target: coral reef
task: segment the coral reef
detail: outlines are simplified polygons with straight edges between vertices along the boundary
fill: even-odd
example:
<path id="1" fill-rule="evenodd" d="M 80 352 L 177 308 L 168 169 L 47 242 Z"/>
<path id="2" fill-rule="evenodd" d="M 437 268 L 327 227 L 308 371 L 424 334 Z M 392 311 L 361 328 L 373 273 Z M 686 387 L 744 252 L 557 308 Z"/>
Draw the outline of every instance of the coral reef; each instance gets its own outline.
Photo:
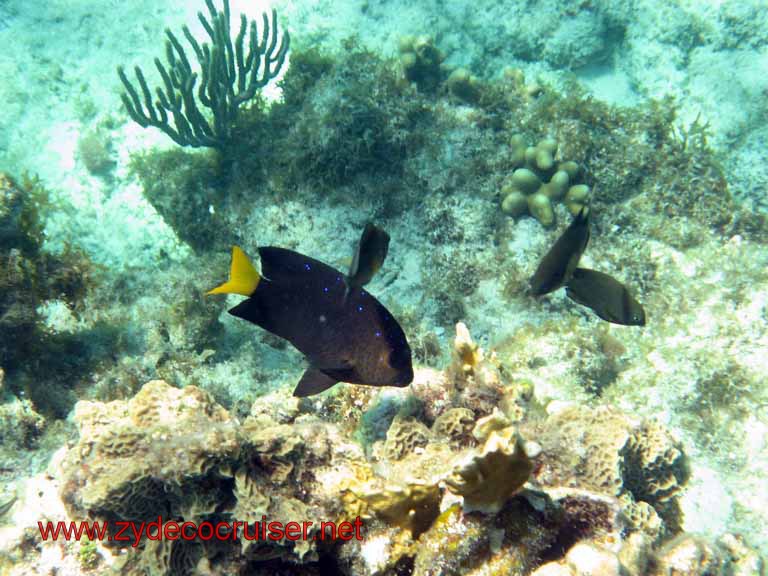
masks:
<path id="1" fill-rule="evenodd" d="M 364 540 L 334 543 L 233 541 L 226 544 L 144 542 L 137 550 L 45 545 L 28 536 L 2 562 L 14 557 L 26 573 L 44 573 L 51 556 L 83 564 L 82 569 L 131 573 L 480 574 L 494 573 L 760 574 L 763 562 L 739 537 L 722 532 L 741 529 L 751 545 L 765 546 L 766 393 L 764 379 L 767 220 L 732 201 L 731 192 L 762 205 L 765 78 L 761 78 L 766 14 L 758 1 L 661 5 L 642 0 L 602 3 L 480 3 L 469 13 L 452 4 L 414 3 L 400 20 L 386 17 L 389 3 L 362 2 L 350 13 L 328 15 L 335 23 L 354 22 L 361 41 L 343 40 L 325 24 L 302 36 L 315 48 L 294 50 L 278 102 L 236 87 L 237 53 L 255 45 L 246 28 L 229 40 L 228 6 L 217 12 L 208 0 L 210 74 L 227 60 L 225 82 L 243 98 L 231 123 L 202 103 L 177 35 L 171 35 L 159 108 L 141 77 L 126 100 L 143 122 L 162 110 L 191 124 L 176 131 L 177 142 L 217 147 L 190 155 L 187 148 L 135 156 L 133 175 L 124 171 L 128 147 L 163 133 L 137 130 L 135 122 L 95 125 L 98 110 L 119 106 L 118 93 L 85 73 L 116 65 L 101 51 L 70 50 L 85 30 L 92 48 L 125 41 L 126 53 L 161 30 L 170 11 L 160 4 L 149 21 L 115 3 L 113 16 L 127 31 L 104 42 L 97 15 L 74 8 L 60 19 L 77 25 L 64 51 L 55 34 L 15 34 L 19 23 L 62 31 L 60 21 L 0 5 L 0 26 L 15 27 L 4 62 L 7 121 L 0 130 L 0 148 L 11 162 L 26 157 L 71 205 L 43 219 L 39 185 L 23 183 L 0 200 L 0 375 L 4 368 L 0 519 L 21 525 L 40 485 L 9 487 L 24 470 L 42 470 L 45 447 L 66 442 L 68 421 L 78 420 L 82 439 L 70 445 L 63 492 L 73 516 L 113 521 L 150 508 L 198 521 L 365 518 Z M 404 323 L 419 365 L 412 387 L 395 391 L 350 386 L 307 402 L 288 399 L 284 383 L 295 380 L 296 359 L 277 338 L 229 324 L 222 307 L 199 299 L 209 271 L 230 243 L 286 245 L 340 266 L 353 229 L 370 216 L 383 221 L 398 246 L 371 287 Z M 643 334 L 604 329 L 554 296 L 535 310 L 522 292 L 533 257 L 549 233 L 540 229 L 588 201 L 595 216 L 589 266 L 616 270 L 641 291 L 654 325 Z M 104 263 L 109 290 L 89 295 L 91 267 L 58 251 L 69 239 Z M 430 37 L 404 37 L 399 61 L 379 56 L 391 39 L 423 27 L 427 11 Z M 163 406 L 181 423 L 132 417 L 136 403 Z M 621 103 L 669 92 L 684 96 L 623 107 L 599 101 L 608 92 Z M 292 26 L 314 28 L 321 3 L 291 18 Z M 65 420 L 76 398 L 120 400 L 114 405 L 82 404 L 73 419 Z M 31 77 L 15 66 L 15 53 L 39 63 Z M 185 388 L 183 392 L 155 383 L 127 402 L 143 383 L 156 377 Z M 152 209 L 134 196 L 132 176 L 138 176 Z M 63 133 L 81 135 L 77 148 L 57 146 Z M 569 67 L 588 89 L 546 67 Z M 275 16 L 261 31 L 280 40 Z M 453 351 L 439 353 L 458 321 Z M 721 96 L 743 92 L 737 105 Z"/>
<path id="2" fill-rule="evenodd" d="M 362 576 L 378 574 L 483 574 L 490 570 L 506 574 L 645 574 L 693 557 L 707 560 L 681 573 L 703 575 L 702 566 L 711 566 L 717 575 L 728 566 L 760 566 L 761 559 L 735 536 L 724 537 L 727 544 L 709 544 L 681 532 L 677 500 L 688 474 L 682 446 L 657 422 L 631 419 L 615 409 L 568 406 L 537 418 L 519 398 L 530 398 L 530 392 L 505 381 L 493 367 L 492 357 L 473 341 L 465 325 L 458 326 L 452 366 L 445 371 L 417 370 L 413 392 L 397 391 L 398 395 L 426 398 L 435 385 L 449 390 L 447 404 L 427 421 L 425 411 L 377 412 L 388 424 L 386 438 L 374 440 L 369 454 L 347 440 L 343 428 L 306 411 L 306 402 L 279 397 L 258 399 L 241 423 L 197 387 L 174 388 L 161 381 L 148 382 L 130 401 L 79 402 L 74 416 L 81 436 L 64 459 L 62 497 L 72 518 L 149 521 L 161 516 L 196 522 L 310 521 L 310 536 L 319 534 L 322 521 L 363 520 L 361 539 L 337 540 L 331 549 L 320 538 L 265 540 L 236 538 L 215 544 L 204 541 L 143 542 L 120 559 L 123 573 L 188 574 L 200 569 L 229 571 L 245 566 L 255 569 L 299 564 L 308 572 L 332 565 L 335 573 Z M 472 402 L 463 392 L 468 387 L 482 387 L 489 373 L 511 409 L 507 414 Z"/>

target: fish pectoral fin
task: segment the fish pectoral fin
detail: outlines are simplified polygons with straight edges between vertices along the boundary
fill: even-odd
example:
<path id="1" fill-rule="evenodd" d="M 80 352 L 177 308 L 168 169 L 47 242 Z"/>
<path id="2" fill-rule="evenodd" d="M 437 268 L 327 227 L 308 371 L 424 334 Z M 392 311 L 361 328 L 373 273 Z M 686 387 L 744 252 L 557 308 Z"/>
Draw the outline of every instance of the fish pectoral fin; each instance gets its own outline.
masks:
<path id="1" fill-rule="evenodd" d="M 349 365 L 349 366 L 340 367 L 329 369 L 324 369 L 322 373 L 341 382 L 358 383 L 362 383 L 360 377 L 357 371 L 353 366 Z"/>
<path id="2" fill-rule="evenodd" d="M 335 385 L 339 381 L 324 373 L 320 370 L 311 366 L 305 372 L 301 378 L 294 391 L 292 396 L 299 397 L 306 397 L 321 393 Z"/>
<path id="3" fill-rule="evenodd" d="M 572 300 L 578 304 L 592 308 L 592 305 L 583 298 L 570 286 L 566 285 L 566 295 Z"/>

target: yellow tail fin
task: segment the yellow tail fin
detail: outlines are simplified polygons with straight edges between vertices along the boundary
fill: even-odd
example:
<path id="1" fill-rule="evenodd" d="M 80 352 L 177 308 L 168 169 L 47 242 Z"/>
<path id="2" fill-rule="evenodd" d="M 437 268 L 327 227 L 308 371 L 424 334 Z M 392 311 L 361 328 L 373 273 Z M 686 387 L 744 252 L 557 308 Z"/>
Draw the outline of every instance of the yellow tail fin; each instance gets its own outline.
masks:
<path id="1" fill-rule="evenodd" d="M 237 246 L 233 246 L 229 280 L 207 292 L 206 295 L 217 294 L 240 294 L 244 296 L 251 296 L 256 289 L 261 278 L 258 272 L 242 249 Z"/>

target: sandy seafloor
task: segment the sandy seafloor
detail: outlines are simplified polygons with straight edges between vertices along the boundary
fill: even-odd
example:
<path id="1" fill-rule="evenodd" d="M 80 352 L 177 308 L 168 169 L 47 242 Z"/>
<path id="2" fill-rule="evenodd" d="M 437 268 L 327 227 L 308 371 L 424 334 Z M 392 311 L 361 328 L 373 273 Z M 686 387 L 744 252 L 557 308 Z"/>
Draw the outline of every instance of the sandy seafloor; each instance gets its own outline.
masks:
<path id="1" fill-rule="evenodd" d="M 452 64 L 467 66 L 483 78 L 498 77 L 506 65 L 555 83 L 572 73 L 600 100 L 629 105 L 671 94 L 679 101 L 681 126 L 699 117 L 708 123 L 735 199 L 752 210 L 768 211 L 768 9 L 764 0 L 605 0 L 573 4 L 576 16 L 561 23 L 559 2 L 544 0 L 523 3 L 508 1 L 303 0 L 273 3 L 297 44 L 335 47 L 353 32 L 365 46 L 381 54 L 395 56 L 400 35 L 430 32 Z M 148 63 L 158 54 L 164 27 L 176 30 L 187 23 L 200 33 L 195 14 L 203 2 L 180 1 L 53 0 L 47 1 L 0 0 L 0 171 L 37 174 L 56 200 L 71 208 L 52 213 L 46 224 L 46 244 L 53 251 L 71 242 L 112 273 L 152 274 L 153 267 L 181 262 L 190 253 L 147 202 L 137 181 L 127 174 L 129 154 L 156 146 L 170 148 L 175 145 L 157 130 L 144 130 L 128 119 L 119 100 L 118 64 Z M 622 373 L 612 399 L 626 412 L 659 418 L 683 440 L 694 467 L 684 501 L 686 529 L 714 536 L 726 531 L 739 531 L 768 555 L 768 413 L 765 401 L 768 384 L 768 283 L 747 286 L 745 300 L 736 307 L 718 301 L 741 268 L 729 265 L 734 254 L 744 257 L 736 237 L 686 254 L 654 242 L 651 251 L 672 277 L 687 283 L 666 288 L 684 303 L 687 289 L 696 289 L 698 305 L 686 327 L 673 334 L 649 326 L 641 336 L 634 332 L 624 343 L 630 349 L 642 337 L 647 357 L 634 359 L 630 369 Z M 677 414 L 697 376 L 701 358 L 724 351 L 750 374 L 756 400 L 752 410 L 731 422 L 716 457 Z M 489 349 L 524 324 L 546 319 L 546 310 L 529 310 L 504 301 L 493 281 L 483 281 L 467 304 L 467 322 L 474 337 Z M 346 252 L 356 230 L 337 222 L 359 219 L 347 212 L 354 208 L 320 205 L 313 210 L 313 224 L 294 216 L 290 236 L 300 249 L 320 258 Z M 396 229 L 387 266 L 399 268 L 398 276 L 371 288 L 385 301 L 396 298 L 403 306 L 418 305 L 418 254 L 425 246 L 405 215 Z M 114 168 L 111 179 L 90 174 L 78 153 L 79 136 L 111 118 L 116 124 L 110 135 Z M 520 262 L 532 262 L 545 244 L 534 221 L 525 219 L 513 236 Z M 235 399 L 249 386 L 249 364 L 232 362 L 215 366 L 207 378 L 232 382 L 229 397 Z M 535 377 L 541 399 L 569 400 L 572 393 L 554 364 Z M 271 226 L 287 208 L 263 206 L 263 220 L 254 217 L 254 244 L 281 244 L 281 233 Z M 52 329 L 71 329 L 74 320 L 54 307 L 47 311 Z M 750 267 L 764 271 L 768 258 L 765 245 L 749 247 Z M 258 15 L 267 4 L 232 0 L 232 12 Z M 13 539 L 13 525 L 30 520 L 35 514 L 26 509 L 2 528 Z M 160 296 L 140 295 L 143 309 L 157 311 Z M 290 386 L 302 369 L 296 357 L 296 367 L 278 385 Z M 452 335 L 447 327 L 434 327 L 446 343 Z M 249 333 L 227 321 L 239 338 Z M 269 97 L 279 98 L 279 92 L 270 86 Z M 471 222 L 470 208 L 461 213 Z"/>

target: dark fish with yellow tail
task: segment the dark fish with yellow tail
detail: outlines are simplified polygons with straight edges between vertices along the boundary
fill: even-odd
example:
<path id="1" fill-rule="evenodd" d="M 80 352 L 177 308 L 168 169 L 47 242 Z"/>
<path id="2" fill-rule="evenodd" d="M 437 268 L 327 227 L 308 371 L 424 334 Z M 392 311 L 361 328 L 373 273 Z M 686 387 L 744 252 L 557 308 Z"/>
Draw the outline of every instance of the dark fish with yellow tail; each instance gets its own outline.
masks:
<path id="1" fill-rule="evenodd" d="M 554 291 L 565 285 L 578 265 L 579 260 L 588 243 L 590 235 L 589 224 L 589 208 L 584 206 L 557 240 L 540 262 L 538 267 L 530 281 L 530 290 L 533 295 L 540 296 Z"/>
<path id="2" fill-rule="evenodd" d="M 345 280 L 349 291 L 355 290 L 368 284 L 381 267 L 387 255 L 390 237 L 386 231 L 368 222 L 363 230 L 360 240 L 354 253 L 349 272 Z"/>
<path id="3" fill-rule="evenodd" d="M 239 247 L 233 247 L 230 279 L 207 294 L 234 293 L 249 297 L 229 310 L 230 314 L 248 321 L 288 341 L 307 358 L 309 365 L 294 391 L 294 396 L 303 397 L 319 393 L 340 382 L 381 386 L 406 387 L 413 379 L 411 350 L 401 327 L 388 310 L 364 289 L 348 290 L 344 274 L 321 262 L 291 250 L 275 247 L 258 248 L 261 264 L 261 275 Z"/>
<path id="4" fill-rule="evenodd" d="M 615 324 L 639 326 L 644 326 L 646 321 L 645 313 L 643 307 L 623 284 L 607 274 L 586 268 L 576 268 L 566 286 L 567 296 L 576 302 L 592 309 L 602 319 Z"/>

